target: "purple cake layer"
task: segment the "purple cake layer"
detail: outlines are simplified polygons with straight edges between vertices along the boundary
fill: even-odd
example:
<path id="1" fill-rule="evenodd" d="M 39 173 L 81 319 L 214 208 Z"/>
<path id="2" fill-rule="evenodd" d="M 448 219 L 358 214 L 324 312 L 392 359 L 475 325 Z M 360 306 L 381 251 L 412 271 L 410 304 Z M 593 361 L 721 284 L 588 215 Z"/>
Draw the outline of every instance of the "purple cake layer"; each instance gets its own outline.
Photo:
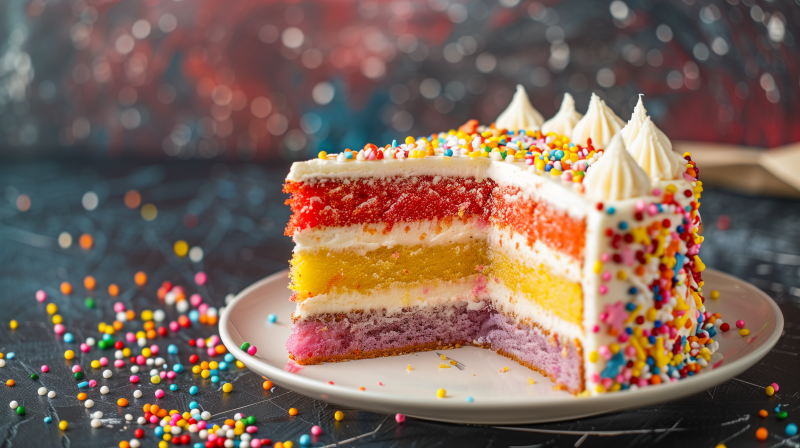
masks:
<path id="1" fill-rule="evenodd" d="M 575 393 L 582 391 L 582 355 L 574 343 L 564 345 L 556 338 L 551 338 L 537 327 L 516 324 L 513 319 L 497 312 L 491 306 L 478 310 L 469 310 L 465 302 L 457 302 L 450 306 L 426 309 L 412 308 L 387 317 L 383 311 L 359 312 L 329 316 L 312 321 L 297 321 L 285 346 L 295 361 L 301 364 L 308 364 L 395 355 L 458 345 L 471 344 L 489 348 L 524 365 L 548 376 L 556 383 Z"/>

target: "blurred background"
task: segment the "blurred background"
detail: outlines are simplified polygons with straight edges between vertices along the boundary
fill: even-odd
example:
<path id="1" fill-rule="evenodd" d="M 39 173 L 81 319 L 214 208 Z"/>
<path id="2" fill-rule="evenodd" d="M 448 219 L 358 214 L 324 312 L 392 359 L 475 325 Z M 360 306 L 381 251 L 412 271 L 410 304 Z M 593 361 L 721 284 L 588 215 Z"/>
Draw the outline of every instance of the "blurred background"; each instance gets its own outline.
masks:
<path id="1" fill-rule="evenodd" d="M 599 94 L 626 121 L 640 92 L 649 112 L 671 139 L 772 148 L 800 140 L 800 56 L 796 41 L 800 33 L 800 0 L 647 0 L 583 1 L 478 0 L 312 1 L 146 0 L 7 0 L 0 3 L 0 157 L 19 159 L 55 156 L 108 158 L 254 160 L 302 160 L 321 150 L 333 151 L 454 128 L 474 117 L 488 125 L 507 106 L 516 83 L 525 86 L 535 107 L 547 118 L 554 114 L 565 91 L 575 96 L 578 112 L 584 112 L 592 92 Z"/>

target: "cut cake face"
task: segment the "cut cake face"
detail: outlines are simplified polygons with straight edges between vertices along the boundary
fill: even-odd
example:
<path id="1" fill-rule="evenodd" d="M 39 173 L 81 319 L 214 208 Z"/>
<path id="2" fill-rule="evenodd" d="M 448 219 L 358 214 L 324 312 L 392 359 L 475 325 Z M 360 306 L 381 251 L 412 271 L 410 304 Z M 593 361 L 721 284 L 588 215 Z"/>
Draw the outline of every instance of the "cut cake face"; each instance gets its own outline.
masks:
<path id="1" fill-rule="evenodd" d="M 286 345 L 291 357 L 300 364 L 341 361 L 471 345 L 489 348 L 551 378 L 558 386 L 574 394 L 608 392 L 649 386 L 690 376 L 707 364 L 718 345 L 713 339 L 720 317 L 706 313 L 703 307 L 698 206 L 702 187 L 690 155 L 664 154 L 667 145 L 651 143 L 662 136 L 648 121 L 631 141 L 643 147 L 628 147 L 616 127 L 622 123 L 601 100 L 593 98 L 592 110 L 581 119 L 581 135 L 603 135 L 604 148 L 596 147 L 590 137 L 583 142 L 572 142 L 569 135 L 544 134 L 538 129 L 502 129 L 478 126 L 473 120 L 459 129 L 380 147 L 369 144 L 359 151 L 347 151 L 293 164 L 285 185 L 293 215 L 285 233 L 296 241 L 290 274 L 297 308 L 293 315 L 294 329 Z M 502 116 L 505 123 L 536 123 L 526 98 L 518 98 Z M 669 162 L 668 169 L 652 169 L 656 160 Z M 639 160 L 648 163 L 648 171 L 639 166 Z"/>

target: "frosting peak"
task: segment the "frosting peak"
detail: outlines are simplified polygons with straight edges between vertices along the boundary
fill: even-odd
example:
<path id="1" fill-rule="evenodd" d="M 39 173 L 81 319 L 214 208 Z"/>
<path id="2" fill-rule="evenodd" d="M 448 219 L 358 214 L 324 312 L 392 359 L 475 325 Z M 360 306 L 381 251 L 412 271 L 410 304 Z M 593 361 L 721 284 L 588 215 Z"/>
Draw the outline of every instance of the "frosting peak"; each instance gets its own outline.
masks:
<path id="1" fill-rule="evenodd" d="M 545 122 L 542 126 L 542 132 L 546 134 L 553 132 L 557 134 L 564 135 L 571 138 L 572 132 L 577 123 L 580 121 L 583 115 L 577 112 L 575 108 L 575 103 L 573 98 L 569 93 L 565 93 L 559 110 L 555 116 Z"/>
<path id="2" fill-rule="evenodd" d="M 625 126 L 620 132 L 625 140 L 626 145 L 630 147 L 637 136 L 646 118 L 648 118 L 647 112 L 643 105 L 642 94 L 640 94 L 639 99 L 635 107 L 631 118 Z M 662 144 L 670 151 L 672 151 L 672 146 L 671 142 L 663 132 L 654 125 L 657 134 Z"/>
<path id="3" fill-rule="evenodd" d="M 617 134 L 611 140 L 604 153 L 596 163 L 592 164 L 583 182 L 588 194 L 606 200 L 624 200 L 648 195 L 651 187 L 651 182 L 647 173 L 642 169 L 628 152 L 625 147 L 624 141 L 621 135 Z"/>
<path id="4" fill-rule="evenodd" d="M 498 129 L 521 130 L 531 130 L 540 129 L 544 121 L 543 116 L 537 111 L 533 107 L 523 86 L 517 85 L 516 92 L 506 110 L 500 114 L 496 120 L 495 125 Z"/>
<path id="5" fill-rule="evenodd" d="M 625 122 L 616 115 L 597 95 L 593 93 L 588 108 L 586 115 L 576 124 L 573 130 L 571 139 L 573 143 L 577 144 L 586 145 L 590 137 L 595 148 L 604 148 L 608 145 L 613 137 L 625 126 Z"/>
<path id="6" fill-rule="evenodd" d="M 649 176 L 653 182 L 678 179 L 681 167 L 681 159 L 678 154 L 672 151 L 670 142 L 656 127 L 651 121 L 650 117 L 646 117 L 638 129 L 638 133 L 633 141 L 627 148 L 628 152 L 638 164 Z M 670 143 L 668 147 L 663 141 Z"/>

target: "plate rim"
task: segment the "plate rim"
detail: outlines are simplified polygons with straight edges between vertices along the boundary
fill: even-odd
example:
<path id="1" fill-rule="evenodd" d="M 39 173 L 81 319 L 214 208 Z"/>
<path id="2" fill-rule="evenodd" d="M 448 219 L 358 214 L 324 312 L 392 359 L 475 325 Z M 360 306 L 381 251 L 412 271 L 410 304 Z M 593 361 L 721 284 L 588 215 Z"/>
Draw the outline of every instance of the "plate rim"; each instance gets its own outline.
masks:
<path id="1" fill-rule="evenodd" d="M 730 363 L 677 382 L 649 388 L 583 397 L 543 397 L 532 400 L 484 399 L 470 403 L 459 401 L 440 401 L 436 403 L 437 410 L 445 412 L 469 408 L 471 414 L 494 410 L 501 407 L 506 411 L 523 411 L 532 407 L 567 406 L 591 400 L 591 405 L 604 410 L 585 414 L 574 412 L 574 417 L 534 418 L 526 418 L 522 415 L 509 424 L 520 424 L 534 422 L 563 421 L 654 404 L 681 398 L 707 389 L 737 376 L 754 365 L 771 351 L 778 341 L 784 328 L 784 317 L 776 302 L 758 287 L 735 276 L 710 268 L 706 270 L 723 277 L 723 280 L 738 282 L 753 289 L 771 308 L 776 319 L 775 329 L 754 351 Z M 264 373 L 276 384 L 314 399 L 351 406 L 356 402 L 361 409 L 384 413 L 387 408 L 405 408 L 419 406 L 419 400 L 401 395 L 363 391 L 330 385 L 317 380 L 285 371 L 282 367 L 248 355 L 234 342 L 229 326 L 231 314 L 241 300 L 267 284 L 288 276 L 288 270 L 283 270 L 257 281 L 240 292 L 222 310 L 218 327 L 222 341 L 234 357 L 256 373 Z M 477 423 L 474 419 L 416 416 L 423 419 L 439 421 Z M 316 396 L 308 395 L 307 390 L 316 390 Z M 636 400 L 630 400 L 631 394 L 636 394 Z"/>

